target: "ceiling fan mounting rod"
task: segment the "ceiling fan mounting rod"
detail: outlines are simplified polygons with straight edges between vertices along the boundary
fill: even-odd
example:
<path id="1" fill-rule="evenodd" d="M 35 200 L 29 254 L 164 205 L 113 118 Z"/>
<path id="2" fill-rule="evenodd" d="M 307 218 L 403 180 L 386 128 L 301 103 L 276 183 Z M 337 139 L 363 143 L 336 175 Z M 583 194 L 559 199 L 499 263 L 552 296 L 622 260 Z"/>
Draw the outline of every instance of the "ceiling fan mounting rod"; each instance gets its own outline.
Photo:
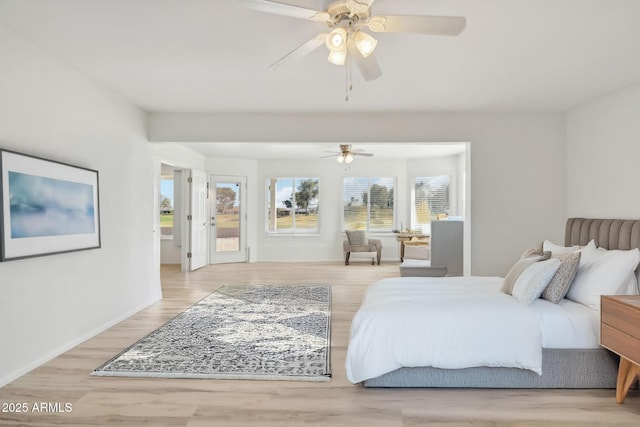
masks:
<path id="1" fill-rule="evenodd" d="M 332 19 L 330 27 L 335 27 L 343 25 L 346 25 L 350 27 L 354 25 L 359 22 L 360 18 L 357 14 L 344 13 L 336 16 Z"/>
<path id="2" fill-rule="evenodd" d="M 345 102 L 349 102 L 349 95 L 352 90 L 353 87 L 352 82 L 351 63 L 351 59 L 347 53 L 347 56 L 345 60 L 346 62 L 346 70 L 345 68 L 346 77 L 345 86 L 346 84 L 345 91 Z M 350 152 L 350 147 L 349 150 Z"/>
<path id="3" fill-rule="evenodd" d="M 327 12 L 330 17 L 330 20 L 326 21 L 327 25 L 332 28 L 335 27 L 349 25 L 353 25 L 359 22 L 359 21 L 368 19 L 368 8 L 366 11 L 358 12 L 351 10 L 345 1 L 338 1 L 329 5 Z"/>

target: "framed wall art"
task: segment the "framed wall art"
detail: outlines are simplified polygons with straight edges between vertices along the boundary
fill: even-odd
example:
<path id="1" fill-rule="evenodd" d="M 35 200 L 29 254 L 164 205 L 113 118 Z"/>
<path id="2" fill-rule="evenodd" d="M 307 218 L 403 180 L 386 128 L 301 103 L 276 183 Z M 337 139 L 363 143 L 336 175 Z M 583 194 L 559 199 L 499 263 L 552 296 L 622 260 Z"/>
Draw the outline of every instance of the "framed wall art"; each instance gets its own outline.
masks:
<path id="1" fill-rule="evenodd" d="M 6 150 L 0 149 L 0 261 L 5 261 L 96 248 L 100 247 L 99 198 L 98 189 L 98 172 L 93 170 Z"/>

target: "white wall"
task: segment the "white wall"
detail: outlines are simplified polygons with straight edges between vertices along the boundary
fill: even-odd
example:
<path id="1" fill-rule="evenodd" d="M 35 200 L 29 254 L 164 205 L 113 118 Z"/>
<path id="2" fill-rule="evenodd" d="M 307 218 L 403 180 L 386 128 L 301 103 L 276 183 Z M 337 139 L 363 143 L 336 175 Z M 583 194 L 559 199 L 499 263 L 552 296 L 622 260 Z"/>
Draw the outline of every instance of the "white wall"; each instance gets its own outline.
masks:
<path id="1" fill-rule="evenodd" d="M 332 158 L 299 161 L 230 159 L 226 158 L 208 158 L 206 170 L 213 174 L 243 176 L 247 177 L 248 193 L 247 209 L 248 215 L 248 244 L 250 248 L 250 261 L 273 262 L 285 260 L 300 261 L 321 261 L 332 260 L 337 261 L 342 259 L 342 242 L 345 234 L 341 232 L 342 180 L 344 176 L 373 177 L 398 177 L 395 192 L 399 196 L 397 210 L 398 227 L 401 221 L 408 226 L 410 216 L 408 210 L 409 192 L 407 184 L 407 172 L 458 174 L 458 156 L 450 156 L 439 159 L 420 159 L 409 162 L 413 165 L 408 168 L 405 160 L 386 161 L 364 158 L 355 161 L 347 171 Z M 308 236 L 270 235 L 265 232 L 266 188 L 266 179 L 283 176 L 300 177 L 318 177 L 320 181 L 320 229 L 318 235 Z M 398 245 L 394 235 L 375 235 L 384 241 L 383 259 L 398 259 Z"/>
<path id="2" fill-rule="evenodd" d="M 0 70 L 0 147 L 98 170 L 102 247 L 98 249 L 0 263 L 0 334 L 2 341 L 0 355 L 0 385 L 7 383 L 53 357 L 136 312 L 161 298 L 158 260 L 154 258 L 153 236 L 151 221 L 153 213 L 153 167 L 150 147 L 146 140 L 146 115 L 126 101 L 0 27 L 0 51 L 2 55 Z"/>
<path id="3" fill-rule="evenodd" d="M 567 114 L 567 183 L 568 188 L 567 211 L 569 216 L 640 219 L 640 197 L 638 197 L 638 183 L 640 183 L 640 82 L 623 90 L 574 109 Z"/>
<path id="4" fill-rule="evenodd" d="M 342 260 L 342 243 L 345 238 L 342 228 L 342 185 L 343 177 L 397 177 L 397 212 L 398 218 L 409 217 L 403 209 L 406 205 L 406 162 L 402 160 L 378 160 L 374 158 L 355 158 L 348 171 L 333 158 L 300 161 L 296 160 L 260 160 L 258 171 L 258 188 L 259 214 L 257 223 L 258 231 L 258 245 L 260 249 L 260 261 L 277 261 L 290 260 L 295 261 Z M 300 236 L 275 235 L 265 233 L 266 189 L 266 180 L 272 177 L 308 177 L 319 178 L 319 234 L 312 236 Z M 383 246 L 382 259 L 398 259 L 397 244 L 393 235 L 370 235 L 370 237 L 381 238 Z"/>
<path id="5" fill-rule="evenodd" d="M 183 145 L 172 143 L 162 143 L 158 144 L 152 144 L 152 146 L 154 157 L 154 162 L 158 163 L 158 167 L 162 163 L 178 168 L 182 168 L 202 170 L 206 170 L 206 160 L 205 156 Z"/>
<path id="6" fill-rule="evenodd" d="M 394 190 L 396 197 L 396 227 L 400 227 L 401 223 L 408 227 L 410 223 L 410 196 L 409 179 L 412 174 L 457 174 L 457 155 L 439 158 L 419 159 L 408 161 L 357 157 L 347 170 L 344 164 L 337 163 L 334 158 L 318 159 L 299 161 L 286 161 L 264 160 L 259 161 L 259 195 L 258 242 L 262 255 L 260 261 L 275 261 L 290 260 L 303 261 L 326 260 L 343 260 L 342 243 L 345 238 L 342 228 L 342 189 L 344 177 L 397 177 Z M 320 210 L 319 214 L 320 228 L 318 236 L 296 236 L 265 234 L 266 182 L 268 178 L 285 176 L 303 177 L 317 177 L 320 181 Z M 383 244 L 382 260 L 399 260 L 398 243 L 392 233 L 371 233 L 369 237 L 381 239 Z"/>
<path id="7" fill-rule="evenodd" d="M 566 179 L 565 122 L 563 114 L 442 113 L 298 114 L 182 114 L 157 113 L 149 115 L 149 138 L 154 141 L 285 142 L 295 143 L 299 141 L 312 142 L 470 142 L 471 196 L 471 273 L 477 275 L 504 275 L 522 251 L 541 239 L 562 239 L 566 213 Z M 279 243 L 267 243 L 277 247 Z M 267 172 L 266 166 L 261 175 Z"/>

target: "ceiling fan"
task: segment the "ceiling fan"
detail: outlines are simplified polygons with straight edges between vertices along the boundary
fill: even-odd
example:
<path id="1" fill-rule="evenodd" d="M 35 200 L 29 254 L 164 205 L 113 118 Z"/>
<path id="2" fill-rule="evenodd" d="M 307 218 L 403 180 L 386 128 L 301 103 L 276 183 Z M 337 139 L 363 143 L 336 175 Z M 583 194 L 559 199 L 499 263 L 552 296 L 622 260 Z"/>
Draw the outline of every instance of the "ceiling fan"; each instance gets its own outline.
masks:
<path id="1" fill-rule="evenodd" d="M 374 80 L 381 76 L 382 72 L 373 53 L 378 42 L 374 37 L 363 30 L 367 29 L 373 32 L 401 33 L 405 32 L 433 35 L 456 36 L 464 30 L 467 20 L 463 17 L 419 15 L 371 15 L 370 9 L 375 0 L 341 0 L 330 3 L 324 11 L 309 9 L 280 1 L 266 0 L 234 0 L 236 5 L 259 11 L 295 17 L 325 24 L 328 28 L 328 32 L 324 32 L 301 45 L 271 65 L 268 70 L 274 70 L 287 61 L 300 59 L 325 44 L 329 52 L 328 60 L 337 65 L 350 65 L 348 59 L 352 59 L 366 81 Z"/>
<path id="2" fill-rule="evenodd" d="M 323 158 L 336 156 L 337 155 L 336 159 L 338 163 L 343 163 L 343 162 L 348 164 L 352 162 L 355 156 L 361 156 L 372 157 L 373 153 L 366 152 L 361 149 L 352 149 L 352 145 L 344 144 L 340 146 L 340 152 L 335 152 L 327 151 L 331 155 L 324 156 L 320 156 Z"/>

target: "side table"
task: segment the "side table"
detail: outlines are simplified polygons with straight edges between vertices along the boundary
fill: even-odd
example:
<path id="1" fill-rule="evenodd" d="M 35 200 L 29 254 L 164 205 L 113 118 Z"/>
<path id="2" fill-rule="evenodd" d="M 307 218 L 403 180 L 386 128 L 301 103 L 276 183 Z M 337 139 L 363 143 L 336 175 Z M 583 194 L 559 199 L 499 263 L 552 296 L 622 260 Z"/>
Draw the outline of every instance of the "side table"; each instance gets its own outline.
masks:
<path id="1" fill-rule="evenodd" d="M 616 403 L 623 403 L 625 399 L 629 389 L 640 376 L 640 295 L 633 296 L 620 295 L 616 296 L 601 296 L 601 345 L 619 355 L 620 359 L 616 391 Z"/>

